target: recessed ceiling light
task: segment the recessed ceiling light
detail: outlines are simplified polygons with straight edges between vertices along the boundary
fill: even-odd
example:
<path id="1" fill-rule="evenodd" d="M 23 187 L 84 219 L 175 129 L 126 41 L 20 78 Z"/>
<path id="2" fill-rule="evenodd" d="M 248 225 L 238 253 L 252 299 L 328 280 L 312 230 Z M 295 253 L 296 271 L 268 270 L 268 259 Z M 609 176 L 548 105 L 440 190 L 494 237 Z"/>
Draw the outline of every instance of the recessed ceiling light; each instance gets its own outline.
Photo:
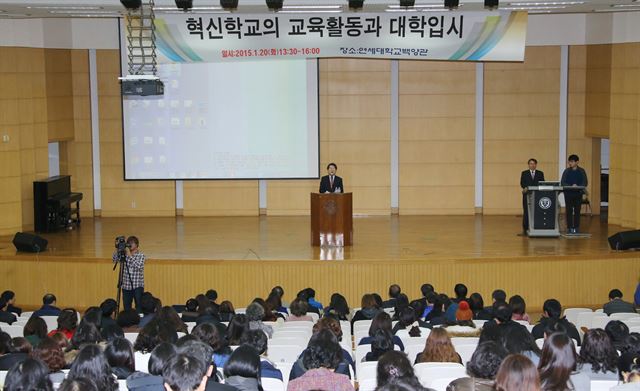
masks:
<path id="1" fill-rule="evenodd" d="M 282 7 L 284 10 L 289 9 L 340 9 L 343 7 L 339 5 L 287 5 Z"/>
<path id="2" fill-rule="evenodd" d="M 277 12 L 279 13 L 341 13 L 344 11 L 340 10 L 312 10 L 308 9 L 310 10 L 283 10 Z"/>
<path id="3" fill-rule="evenodd" d="M 56 10 L 98 10 L 103 9 L 103 7 L 97 6 L 27 6 L 28 9 L 35 9 Z"/>
<path id="4" fill-rule="evenodd" d="M 511 6 L 519 7 L 532 6 L 547 6 L 570 5 L 578 5 L 586 3 L 583 1 L 551 1 L 549 2 L 512 2 L 508 4 Z"/>
<path id="5" fill-rule="evenodd" d="M 564 9 L 568 7 L 566 6 L 539 6 L 537 7 L 531 6 L 529 7 L 503 7 L 499 9 L 504 10 L 525 10 L 530 11 L 541 10 L 562 9 Z"/>
<path id="6" fill-rule="evenodd" d="M 418 9 L 425 8 L 442 8 L 442 4 L 417 4 L 412 7 Z M 399 5 L 395 4 L 391 4 L 387 6 L 387 8 L 392 9 L 404 9 L 407 7 L 402 7 Z"/>
<path id="7" fill-rule="evenodd" d="M 218 10 L 223 10 L 223 8 L 218 6 L 207 6 L 205 7 L 193 7 L 188 10 L 195 11 Z M 175 11 L 177 7 L 153 7 L 154 11 Z"/>
<path id="8" fill-rule="evenodd" d="M 87 11 L 77 10 L 51 10 L 53 11 L 48 11 L 48 13 L 53 14 L 87 14 Z M 121 14 L 117 11 L 97 10 L 93 11 L 90 11 L 91 14 L 108 14 L 119 15 Z"/>
<path id="9" fill-rule="evenodd" d="M 385 12 L 417 12 L 420 10 L 413 8 L 406 8 L 402 7 L 404 8 L 391 8 L 385 9 Z"/>
<path id="10" fill-rule="evenodd" d="M 636 8 L 640 7 L 640 4 L 617 4 L 615 5 L 611 5 L 611 7 L 616 8 Z"/>

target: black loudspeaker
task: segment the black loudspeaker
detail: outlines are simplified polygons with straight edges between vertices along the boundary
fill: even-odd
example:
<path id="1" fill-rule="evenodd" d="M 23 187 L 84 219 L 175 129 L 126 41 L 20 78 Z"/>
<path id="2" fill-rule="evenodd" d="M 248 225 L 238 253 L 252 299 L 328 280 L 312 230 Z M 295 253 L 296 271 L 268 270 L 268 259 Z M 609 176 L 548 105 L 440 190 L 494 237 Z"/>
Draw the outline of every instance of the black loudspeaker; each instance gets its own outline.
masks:
<path id="1" fill-rule="evenodd" d="M 14 237 L 13 242 L 14 245 L 18 251 L 31 252 L 42 252 L 46 250 L 48 242 L 47 240 L 39 236 L 27 233 L 17 232 Z"/>
<path id="2" fill-rule="evenodd" d="M 611 249 L 616 250 L 624 250 L 640 248 L 640 230 L 634 230 L 628 231 L 619 232 L 615 234 L 608 238 Z"/>

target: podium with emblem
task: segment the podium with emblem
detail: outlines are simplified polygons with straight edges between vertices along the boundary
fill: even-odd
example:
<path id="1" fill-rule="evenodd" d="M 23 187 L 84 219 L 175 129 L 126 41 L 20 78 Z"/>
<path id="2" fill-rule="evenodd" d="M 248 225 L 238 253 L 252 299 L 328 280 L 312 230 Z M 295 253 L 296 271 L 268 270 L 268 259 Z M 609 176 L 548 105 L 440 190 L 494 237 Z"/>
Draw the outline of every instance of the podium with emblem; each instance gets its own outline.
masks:
<path id="1" fill-rule="evenodd" d="M 527 189 L 527 201 L 529 220 L 529 226 L 527 232 L 528 236 L 533 237 L 560 237 L 559 226 L 559 218 L 558 195 L 564 188 L 557 182 L 542 182 L 537 186 L 529 186 Z"/>
<path id="2" fill-rule="evenodd" d="M 349 246 L 353 244 L 352 193 L 311 193 L 310 198 L 311 220 L 311 242 L 313 246 Z"/>

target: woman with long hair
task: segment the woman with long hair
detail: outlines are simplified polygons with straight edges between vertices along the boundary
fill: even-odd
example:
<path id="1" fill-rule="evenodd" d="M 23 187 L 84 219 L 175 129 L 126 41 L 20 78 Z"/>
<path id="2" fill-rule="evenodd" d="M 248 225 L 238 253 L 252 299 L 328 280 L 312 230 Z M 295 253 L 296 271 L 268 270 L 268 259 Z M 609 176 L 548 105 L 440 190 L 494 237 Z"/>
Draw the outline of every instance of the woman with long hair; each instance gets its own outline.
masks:
<path id="1" fill-rule="evenodd" d="M 227 336 L 228 342 L 230 346 L 238 346 L 241 344 L 241 340 L 244 333 L 249 329 L 247 316 L 243 314 L 235 314 L 229 323 L 227 329 Z"/>
<path id="2" fill-rule="evenodd" d="M 3 389 L 5 391 L 53 391 L 53 386 L 51 381 L 48 376 L 49 375 L 49 371 L 46 365 L 37 359 L 31 358 L 27 358 L 27 359 L 14 365 L 7 373 Z"/>
<path id="3" fill-rule="evenodd" d="M 415 363 L 434 362 L 447 362 L 462 363 L 460 355 L 456 352 L 448 335 L 445 329 L 441 328 L 434 328 L 427 338 L 423 352 L 419 353 L 416 358 Z"/>
<path id="4" fill-rule="evenodd" d="M 324 309 L 324 316 L 332 316 L 336 318 L 341 321 L 346 321 L 350 312 L 349 306 L 345 297 L 339 293 L 333 293 L 331 296 L 329 305 Z"/>
<path id="5" fill-rule="evenodd" d="M 96 344 L 90 344 L 83 347 L 80 351 L 72 365 L 67 377 L 68 379 L 87 378 L 93 380 L 99 389 L 105 391 L 114 391 L 118 390 L 118 383 L 112 374 L 111 369 L 101 349 Z"/>
<path id="6" fill-rule="evenodd" d="M 47 326 L 45 321 L 41 317 L 35 316 L 29 317 L 29 319 L 23 329 L 23 335 L 31 344 L 35 349 L 41 341 L 47 337 Z"/>
<path id="7" fill-rule="evenodd" d="M 126 338 L 117 338 L 109 342 L 104 352 L 106 358 L 112 370 L 112 372 L 117 378 L 122 380 L 125 379 L 135 371 L 135 361 L 133 349 L 131 344 Z"/>
<path id="8" fill-rule="evenodd" d="M 49 377 L 53 383 L 59 383 L 63 381 L 66 375 L 62 371 L 65 367 L 66 364 L 64 354 L 59 345 L 52 338 L 45 338 L 40 343 L 36 349 L 32 353 L 32 357 L 40 360 L 49 368 Z"/>
<path id="9" fill-rule="evenodd" d="M 519 354 L 511 354 L 502 363 L 496 376 L 495 387 L 495 391 L 541 391 L 539 376 L 536 367 L 529 358 Z"/>
<path id="10" fill-rule="evenodd" d="M 64 308 L 58 316 L 57 321 L 58 326 L 55 330 L 51 330 L 47 336 L 51 336 L 56 333 L 60 333 L 64 334 L 67 339 L 71 340 L 78 325 L 78 318 L 77 311 L 72 308 Z"/>
<path id="11" fill-rule="evenodd" d="M 261 383 L 261 369 L 260 358 L 255 349 L 247 345 L 242 345 L 235 350 L 232 354 L 224 367 L 225 383 L 236 388 L 241 391 L 263 391 Z"/>
<path id="12" fill-rule="evenodd" d="M 389 351 L 379 358 L 377 368 L 377 390 L 399 382 L 406 385 L 408 389 L 415 391 L 426 391 L 427 389 L 422 386 L 416 376 L 413 368 L 410 362 L 404 353 L 397 351 Z"/>
<path id="13" fill-rule="evenodd" d="M 383 311 L 381 311 L 374 317 L 369 328 L 368 336 L 361 339 L 358 343 L 358 345 L 372 344 L 371 343 L 377 330 L 382 329 L 388 331 L 393 335 L 392 329 L 392 322 L 391 318 L 389 314 Z M 399 347 L 401 351 L 404 351 L 404 345 L 401 339 L 398 336 L 394 335 L 392 336 L 393 343 Z"/>
<path id="14" fill-rule="evenodd" d="M 494 391 L 494 380 L 501 364 L 507 354 L 503 347 L 494 341 L 487 341 L 479 344 L 471 357 L 470 361 L 466 364 L 468 377 L 458 378 L 449 384 L 446 391 L 466 391 L 470 390 L 481 391 Z"/>
<path id="15" fill-rule="evenodd" d="M 197 338 L 197 339 L 211 347 L 214 351 L 213 360 L 217 368 L 222 368 L 224 367 L 232 352 L 226 343 L 226 342 L 216 326 L 210 323 L 203 323 L 193 328 L 191 335 Z"/>
<path id="16" fill-rule="evenodd" d="M 576 365 L 576 355 L 573 343 L 567 334 L 558 332 L 552 334 L 545 340 L 538 368 L 540 379 L 541 389 L 544 391 L 559 391 L 574 390 L 578 391 L 590 389 L 590 382 L 587 376 L 575 373 Z"/>

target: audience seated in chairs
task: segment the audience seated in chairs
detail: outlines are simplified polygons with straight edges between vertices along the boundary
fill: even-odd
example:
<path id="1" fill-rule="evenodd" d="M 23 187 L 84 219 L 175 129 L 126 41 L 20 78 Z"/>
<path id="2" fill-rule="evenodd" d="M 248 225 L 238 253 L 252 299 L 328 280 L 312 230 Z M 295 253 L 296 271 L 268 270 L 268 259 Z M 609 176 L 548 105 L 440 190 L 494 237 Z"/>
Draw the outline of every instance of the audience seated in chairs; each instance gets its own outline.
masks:
<path id="1" fill-rule="evenodd" d="M 286 318 L 285 322 L 302 321 L 313 322 L 313 318 L 309 315 L 307 315 L 308 307 L 309 307 L 308 303 L 303 300 L 299 298 L 294 299 L 289 308 L 291 314 Z"/>
<path id="2" fill-rule="evenodd" d="M 16 364 L 22 362 L 29 357 L 29 353 L 22 350 L 30 350 L 30 344 L 28 346 L 23 346 L 28 343 L 25 338 L 21 338 L 22 341 L 16 341 L 16 338 L 12 339 L 7 333 L 0 331 L 0 370 L 7 371 Z"/>
<path id="3" fill-rule="evenodd" d="M 619 363 L 619 368 L 623 383 L 623 384 L 614 387 L 609 391 L 614 391 L 637 390 L 640 385 L 640 355 L 636 354 L 623 354 Z"/>
<path id="4" fill-rule="evenodd" d="M 200 341 L 210 346 L 213 350 L 213 361 L 217 368 L 223 368 L 231 355 L 232 351 L 226 343 L 224 336 L 221 335 L 218 329 L 215 325 L 208 323 L 204 323 L 196 326 L 192 331 L 191 335 L 195 337 Z"/>
<path id="5" fill-rule="evenodd" d="M 52 338 L 44 338 L 32 353 L 32 357 L 40 360 L 49 368 L 49 377 L 53 384 L 61 383 L 64 379 L 66 375 L 62 370 L 66 365 L 64 354 L 60 346 Z"/>
<path id="6" fill-rule="evenodd" d="M 32 316 L 40 316 L 38 317 L 47 316 L 58 316 L 61 311 L 56 305 L 57 299 L 55 295 L 48 293 L 43 296 L 42 300 L 43 304 L 41 308 L 33 312 Z"/>
<path id="7" fill-rule="evenodd" d="M 178 353 L 186 354 L 194 357 L 205 365 L 206 369 L 206 376 L 205 389 L 211 391 L 236 390 L 236 388 L 226 385 L 219 384 L 216 377 L 216 373 L 217 373 L 215 365 L 211 361 L 211 357 L 213 353 L 213 349 L 206 344 L 195 339 L 187 339 L 191 336 L 185 336 L 180 339 L 177 344 L 178 348 Z M 163 369 L 163 375 L 164 373 L 164 367 Z"/>
<path id="8" fill-rule="evenodd" d="M 349 378 L 340 368 L 344 363 L 341 352 L 342 350 L 334 334 L 330 330 L 323 329 L 314 334 L 311 339 L 307 348 L 303 353 L 301 358 L 294 364 L 288 385 L 287 391 L 296 391 L 320 389 L 326 390 L 345 391 L 353 391 L 354 389 Z M 297 366 L 300 373 L 293 373 Z"/>
<path id="9" fill-rule="evenodd" d="M 248 322 L 248 328 L 252 330 L 261 330 L 267 334 L 270 339 L 273 334 L 273 328 L 269 325 L 264 324 L 262 320 L 265 315 L 265 309 L 259 303 L 253 302 L 247 307 L 246 311 L 246 315 Z"/>
<path id="10" fill-rule="evenodd" d="M 525 356 L 518 354 L 511 354 L 502 363 L 496 376 L 495 391 L 539 391 L 541 390 L 539 377 L 536 366 Z"/>
<path id="11" fill-rule="evenodd" d="M 171 358 L 177 354 L 177 348 L 171 343 L 164 342 L 157 345 L 150 354 L 148 365 L 148 373 L 140 372 L 135 372 L 127 378 L 126 384 L 129 391 L 140 391 L 163 390 L 163 386 L 162 371 L 164 366 L 169 360 Z"/>
<path id="12" fill-rule="evenodd" d="M 0 296 L 0 301 L 4 300 L 6 304 L 7 308 L 5 310 L 12 313 L 16 314 L 16 316 L 20 316 L 22 313 L 22 309 L 18 307 L 15 306 L 16 302 L 16 297 L 15 292 L 14 292 L 10 290 L 5 290 Z"/>
<path id="13" fill-rule="evenodd" d="M 394 350 L 394 345 L 392 339 L 392 334 L 388 330 L 382 329 L 377 329 L 372 337 L 371 346 L 371 351 L 366 354 L 362 361 L 364 362 L 373 361 L 377 361 L 384 354 L 389 351 Z"/>
<path id="14" fill-rule="evenodd" d="M 415 359 L 415 363 L 436 362 L 445 362 L 462 363 L 461 357 L 455 350 L 445 329 L 441 328 L 434 328 L 427 338 L 423 352 L 419 353 Z"/>
<path id="15" fill-rule="evenodd" d="M 106 328 L 110 326 L 117 325 L 115 318 L 117 314 L 118 306 L 117 302 L 113 299 L 110 298 L 103 301 L 100 305 L 100 309 L 102 317 L 100 324 L 100 330 L 102 331 Z"/>
<path id="16" fill-rule="evenodd" d="M 397 284 L 393 284 L 389 286 L 388 293 L 389 299 L 383 302 L 382 304 L 382 308 L 395 308 L 396 304 L 396 300 L 398 296 L 402 293 L 401 291 L 401 287 Z"/>
<path id="17" fill-rule="evenodd" d="M 339 293 L 333 293 L 331 296 L 329 305 L 324 308 L 324 316 L 332 316 L 341 321 L 347 321 L 350 311 L 347 301 L 345 297 Z"/>
<path id="18" fill-rule="evenodd" d="M 447 391 L 494 391 L 494 380 L 502 362 L 507 355 L 507 351 L 500 345 L 493 341 L 487 341 L 478 345 L 466 367 L 469 377 L 460 378 L 455 380 L 447 386 Z"/>
<path id="19" fill-rule="evenodd" d="M 116 380 L 113 376 L 108 362 L 100 347 L 94 344 L 88 344 L 81 349 L 73 363 L 69 372 L 67 378 L 71 379 L 86 378 L 91 379 L 97 386 L 100 391 L 114 391 L 118 390 L 118 384 Z"/>
<path id="20" fill-rule="evenodd" d="M 248 345 L 242 345 L 233 352 L 224 368 L 225 384 L 235 387 L 239 390 L 246 391 L 262 391 L 261 378 L 261 365 L 259 356 L 255 349 Z"/>
<path id="21" fill-rule="evenodd" d="M 377 314 L 373 319 L 369 328 L 368 336 L 361 339 L 358 345 L 362 345 L 371 344 L 373 337 L 378 329 L 383 329 L 391 333 L 392 333 L 392 324 L 391 317 L 386 312 L 382 311 Z M 397 336 L 393 335 L 392 339 L 394 344 L 398 346 L 402 352 L 404 350 L 404 345 L 401 339 Z"/>
<path id="22" fill-rule="evenodd" d="M 515 295 L 510 298 L 508 303 L 511 308 L 513 313 L 512 316 L 512 320 L 517 321 L 524 321 L 529 322 L 530 318 L 526 311 L 526 303 L 524 299 L 519 295 Z"/>
<path id="23" fill-rule="evenodd" d="M 23 361 L 13 366 L 8 372 L 4 384 L 3 390 L 8 391 L 24 391 L 28 390 L 47 391 L 53 391 L 53 385 L 49 377 L 49 371 L 46 365 L 40 360 L 32 358 L 28 358 Z"/>
<path id="24" fill-rule="evenodd" d="M 34 348 L 38 346 L 41 340 L 47 337 L 47 326 L 45 321 L 41 318 L 36 316 L 29 319 L 23 329 L 23 334 L 25 338 L 29 341 Z"/>
<path id="25" fill-rule="evenodd" d="M 143 315 L 139 323 L 139 327 L 142 328 L 146 326 L 154 317 L 157 311 L 161 308 L 161 304 L 160 300 L 156 299 L 151 293 L 145 292 L 142 296 L 140 303 L 140 310 Z"/>
<path id="26" fill-rule="evenodd" d="M 92 380 L 85 378 L 79 378 L 75 379 L 65 379 L 60 385 L 57 391 L 99 391 L 96 385 Z"/>
<path id="27" fill-rule="evenodd" d="M 485 309 L 484 304 L 483 296 L 479 293 L 475 292 L 470 295 L 468 302 L 471 310 L 473 314 L 473 320 L 492 320 L 491 310 Z"/>
<path id="28" fill-rule="evenodd" d="M 14 323 L 17 319 L 16 315 L 12 313 L 6 309 L 7 305 L 7 303 L 4 298 L 0 297 L 0 321 L 1 323 L 5 323 L 10 325 Z"/>
<path id="29" fill-rule="evenodd" d="M 220 303 L 219 314 L 220 320 L 223 322 L 230 322 L 232 318 L 233 318 L 235 314 L 235 310 L 233 305 L 231 301 L 223 301 Z"/>
<path id="30" fill-rule="evenodd" d="M 361 309 L 357 311 L 354 315 L 351 320 L 352 328 L 352 335 L 353 333 L 353 325 L 356 321 L 363 320 L 372 320 L 376 315 L 382 311 L 376 301 L 374 295 L 370 294 L 366 294 L 362 296 L 361 303 Z"/>
<path id="31" fill-rule="evenodd" d="M 283 377 L 282 372 L 278 369 L 275 366 L 268 358 L 268 338 L 261 330 L 247 330 L 242 337 L 242 345 L 246 345 L 254 348 L 260 357 L 260 362 L 261 378 L 274 378 L 282 381 Z"/>
<path id="32" fill-rule="evenodd" d="M 414 307 L 408 306 L 401 309 L 398 315 L 398 321 L 392 329 L 392 332 L 395 336 L 399 331 L 404 330 L 405 332 L 404 334 L 410 337 L 418 337 L 422 336 L 422 332 L 419 328 L 429 328 L 429 325 L 417 319 L 416 314 Z"/>
<path id="33" fill-rule="evenodd" d="M 544 391 L 569 390 L 590 390 L 590 381 L 588 377 L 575 371 L 576 365 L 576 353 L 573 343 L 567 334 L 558 332 L 550 335 L 545 340 L 538 369 L 540 377 L 541 389 Z"/>
<path id="34" fill-rule="evenodd" d="M 130 376 L 135 370 L 135 361 L 133 349 L 131 344 L 126 338 L 117 338 L 108 343 L 104 351 L 105 356 L 111 368 L 113 374 L 118 380 L 123 380 Z"/>
<path id="35" fill-rule="evenodd" d="M 615 313 L 636 313 L 636 310 L 634 304 L 622 300 L 623 294 L 619 289 L 612 289 L 609 293 L 608 297 L 610 301 L 603 305 L 603 312 L 608 315 Z"/>
<path id="36" fill-rule="evenodd" d="M 575 326 L 564 317 L 561 316 L 562 312 L 562 308 L 560 302 L 555 299 L 547 299 L 543 305 L 543 315 L 538 324 L 533 327 L 531 333 L 535 339 L 544 338 L 544 332 L 549 322 L 556 322 L 562 324 L 568 336 L 578 342 L 580 346 L 580 336 Z"/>
<path id="37" fill-rule="evenodd" d="M 377 371 L 377 390 L 384 389 L 395 390 L 394 386 L 403 389 L 417 391 L 433 391 L 422 386 L 416 376 L 413 368 L 410 362 L 404 353 L 392 350 L 386 353 L 378 360 Z"/>
<path id="38" fill-rule="evenodd" d="M 334 334 L 336 338 L 339 343 L 343 340 L 343 333 L 340 322 L 336 319 L 332 317 L 327 317 L 319 320 L 313 327 L 313 334 L 317 333 L 321 330 L 325 329 L 330 331 Z M 351 352 L 346 350 L 343 347 L 342 352 L 342 357 L 345 362 L 355 371 L 355 364 L 352 357 Z"/>
<path id="39" fill-rule="evenodd" d="M 163 369 L 163 380 L 166 388 L 171 390 L 190 391 L 204 391 L 207 381 L 207 365 L 196 357 L 188 354 L 181 353 L 170 358 Z"/>
<path id="40" fill-rule="evenodd" d="M 65 308 L 59 313 L 57 321 L 58 325 L 57 329 L 49 331 L 48 337 L 56 333 L 60 333 L 64 334 L 67 339 L 71 340 L 73 336 L 78 325 L 78 318 L 77 311 L 72 308 Z"/>
<path id="41" fill-rule="evenodd" d="M 625 345 L 626 339 L 629 335 L 629 328 L 624 322 L 617 320 L 612 320 L 607 323 L 604 330 L 609 337 L 613 345 L 616 350 L 621 350 Z"/>
<path id="42" fill-rule="evenodd" d="M 584 340 L 578 358 L 578 363 L 577 370 L 586 376 L 591 380 L 618 380 L 619 376 L 617 367 L 618 361 L 618 355 L 607 333 L 601 329 L 590 329 L 584 336 Z"/>
<path id="43" fill-rule="evenodd" d="M 229 323 L 227 330 L 227 339 L 230 346 L 239 346 L 243 335 L 249 328 L 249 324 L 247 316 L 244 314 L 238 314 L 233 317 Z"/>
<path id="44" fill-rule="evenodd" d="M 150 353 L 159 344 L 163 342 L 176 343 L 177 339 L 178 339 L 176 330 L 169 322 L 154 320 L 142 329 L 138 335 L 134 344 L 134 351 L 144 353 Z"/>
<path id="45" fill-rule="evenodd" d="M 123 332 L 138 332 L 142 329 L 139 325 L 140 321 L 140 317 L 135 309 L 129 309 L 128 310 L 124 310 L 119 313 L 116 319 L 116 323 L 122 328 Z"/>

